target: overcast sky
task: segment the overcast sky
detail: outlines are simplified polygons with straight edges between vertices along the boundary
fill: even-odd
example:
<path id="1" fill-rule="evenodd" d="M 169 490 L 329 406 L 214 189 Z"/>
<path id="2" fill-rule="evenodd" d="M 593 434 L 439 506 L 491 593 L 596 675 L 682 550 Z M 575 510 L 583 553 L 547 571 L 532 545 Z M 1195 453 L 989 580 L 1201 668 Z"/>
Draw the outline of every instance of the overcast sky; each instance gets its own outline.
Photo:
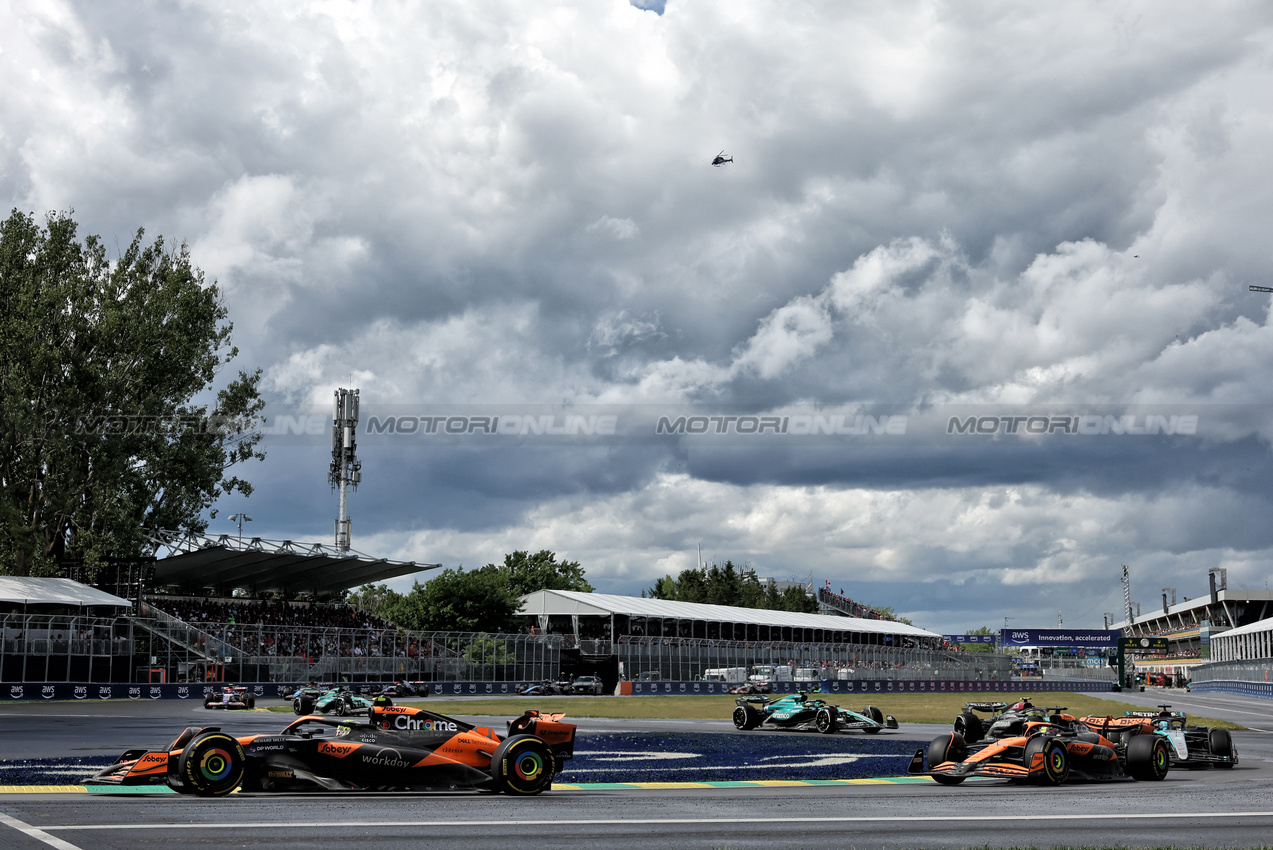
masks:
<path id="1" fill-rule="evenodd" d="M 1133 599 L 1149 610 L 1167 587 L 1202 596 L 1210 567 L 1227 568 L 1230 588 L 1265 589 L 1273 553 L 1270 298 L 1247 287 L 1272 284 L 1273 13 L 1267 3 L 789 3 L 580 0 L 576 2 L 75 2 L 0 0 L 0 192 L 7 210 L 73 210 L 84 231 L 125 246 L 136 228 L 190 244 L 195 261 L 224 290 L 243 369 L 261 367 L 273 417 L 326 416 L 335 387 L 361 390 L 363 483 L 351 500 L 355 549 L 378 556 L 473 567 L 541 547 L 582 563 L 597 590 L 632 594 L 703 559 L 749 563 L 763 576 L 812 580 L 941 632 L 985 626 L 1096 626 L 1122 607 L 1120 564 L 1131 568 Z M 245 471 L 258 493 L 224 501 L 211 531 L 232 531 L 228 513 L 251 513 L 247 534 L 329 542 L 337 503 L 326 482 L 328 438 L 296 435 L 268 436 L 268 460 Z M 369 416 L 398 425 L 437 415 L 463 434 L 366 434 Z M 546 415 L 555 428 L 577 416 L 598 434 L 516 435 Z M 705 434 L 657 434 L 680 417 L 713 417 Z M 502 418 L 504 433 L 482 434 L 481 417 Z"/>

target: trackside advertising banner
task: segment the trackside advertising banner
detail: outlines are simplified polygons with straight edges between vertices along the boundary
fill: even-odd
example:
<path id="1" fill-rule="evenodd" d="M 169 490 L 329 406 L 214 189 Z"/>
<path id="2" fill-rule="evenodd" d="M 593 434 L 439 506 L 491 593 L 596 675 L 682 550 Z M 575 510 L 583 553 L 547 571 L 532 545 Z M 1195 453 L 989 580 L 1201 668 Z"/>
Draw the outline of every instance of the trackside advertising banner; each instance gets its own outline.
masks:
<path id="1" fill-rule="evenodd" d="M 1050 691 L 1104 692 L 1112 690 L 1113 681 L 1073 681 L 1034 679 L 1005 681 L 890 680 L 823 680 L 819 682 L 772 682 L 773 693 L 791 693 L 801 690 L 817 689 L 830 694 L 913 693 L 1045 692 Z M 57 683 L 0 683 L 0 701 L 77 700 L 86 701 L 120 699 L 145 700 L 173 699 L 203 702 L 204 697 L 220 686 L 199 684 Z M 727 683 L 694 681 L 647 681 L 632 683 L 634 696 L 726 694 L 731 686 Z M 536 683 L 466 681 L 430 683 L 432 694 L 439 696 L 487 696 L 516 694 Z M 255 697 L 280 699 L 303 687 L 305 683 L 242 683 Z M 353 690 L 378 689 L 379 684 L 352 683 Z"/>
<path id="2" fill-rule="evenodd" d="M 1096 647 L 1117 648 L 1118 640 L 1123 634 L 1117 630 L 1029 629 L 1003 629 L 999 635 L 1003 646 L 1084 647 Z"/>

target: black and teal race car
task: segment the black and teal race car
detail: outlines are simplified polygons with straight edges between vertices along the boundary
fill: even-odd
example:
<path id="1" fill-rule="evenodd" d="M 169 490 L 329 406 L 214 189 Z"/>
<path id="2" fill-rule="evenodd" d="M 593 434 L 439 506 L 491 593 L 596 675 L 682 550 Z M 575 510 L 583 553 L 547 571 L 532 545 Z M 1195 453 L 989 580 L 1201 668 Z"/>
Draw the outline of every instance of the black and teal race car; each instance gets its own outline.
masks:
<path id="1" fill-rule="evenodd" d="M 344 716 L 368 713 L 373 703 L 373 699 L 355 693 L 344 687 L 334 687 L 316 696 L 308 693 L 308 689 L 295 695 L 293 702 L 293 712 L 300 716 L 317 713 Z"/>
<path id="2" fill-rule="evenodd" d="M 750 730 L 762 727 L 792 730 L 814 730 L 827 734 L 842 730 L 859 730 L 872 735 L 885 728 L 898 729 L 898 722 L 892 715 L 884 715 L 877 707 L 867 705 L 861 713 L 832 704 L 811 691 L 775 697 L 739 697 L 733 713 L 733 724 L 740 730 Z"/>

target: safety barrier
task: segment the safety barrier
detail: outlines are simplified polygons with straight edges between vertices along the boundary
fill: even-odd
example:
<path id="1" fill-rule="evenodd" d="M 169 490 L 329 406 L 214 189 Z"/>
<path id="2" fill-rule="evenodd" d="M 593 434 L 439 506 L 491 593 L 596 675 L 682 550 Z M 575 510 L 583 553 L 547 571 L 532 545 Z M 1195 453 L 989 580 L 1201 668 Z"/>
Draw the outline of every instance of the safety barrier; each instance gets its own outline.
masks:
<path id="1" fill-rule="evenodd" d="M 1217 692 L 1233 693 L 1266 698 L 1273 698 L 1273 683 L 1263 682 L 1213 680 L 1202 682 L 1193 682 L 1190 687 L 1191 691 L 1200 693 Z"/>
<path id="2" fill-rule="evenodd" d="M 928 680 L 823 680 L 819 682 L 779 682 L 771 684 L 774 693 L 792 693 L 815 688 L 827 694 L 946 693 L 1022 693 L 1065 691 L 1098 693 L 1112 691 L 1113 683 L 1105 681 L 1029 679 L 1001 681 Z M 220 688 L 216 685 L 193 684 L 65 683 L 0 683 L 0 700 L 100 700 L 121 699 L 144 700 L 173 699 L 202 701 L 206 695 Z M 519 694 L 537 682 L 454 681 L 430 683 L 431 693 L 438 696 L 505 696 Z M 630 683 L 633 696 L 697 695 L 726 694 L 733 685 L 720 682 L 690 681 L 643 681 Z M 259 699 L 284 698 L 306 683 L 273 683 L 239 683 Z M 1239 690 L 1234 692 L 1273 697 L 1272 684 L 1264 692 Z M 1209 690 L 1220 684 L 1257 688 L 1253 683 L 1208 683 Z M 376 689 L 380 683 L 357 683 L 355 689 Z"/>

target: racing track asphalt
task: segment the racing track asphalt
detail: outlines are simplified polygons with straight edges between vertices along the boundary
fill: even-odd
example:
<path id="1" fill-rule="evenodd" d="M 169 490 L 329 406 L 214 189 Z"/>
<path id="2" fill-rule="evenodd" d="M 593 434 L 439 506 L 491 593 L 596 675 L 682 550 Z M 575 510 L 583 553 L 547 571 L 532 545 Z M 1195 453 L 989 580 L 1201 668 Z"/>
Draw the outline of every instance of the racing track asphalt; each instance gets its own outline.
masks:
<path id="1" fill-rule="evenodd" d="M 500 848 L 542 843 L 567 848 L 626 846 L 729 848 L 791 846 L 804 848 L 885 847 L 1125 846 L 1244 847 L 1273 844 L 1273 731 L 1273 713 L 1273 701 L 1226 694 L 1189 694 L 1151 690 L 1112 696 L 1149 707 L 1165 702 L 1188 712 L 1234 720 L 1254 730 L 1233 734 L 1243 762 L 1235 770 L 1172 771 L 1162 783 L 1072 784 L 1056 789 L 969 782 L 952 789 L 929 783 L 835 785 L 621 791 L 557 790 L 532 800 L 476 795 L 239 795 L 215 801 L 172 795 L 89 795 L 81 793 L 0 794 L 0 847 L 19 849 L 221 847 L 268 843 L 271 848 L 347 848 L 351 845 Z M 209 712 L 187 702 L 110 702 L 0 704 L 0 759 L 58 755 L 110 755 L 166 737 L 184 725 L 208 722 Z M 687 732 L 784 736 L 792 733 L 735 733 L 730 722 L 599 720 L 579 719 L 581 738 L 605 732 L 642 732 L 656 745 L 660 733 Z M 220 722 L 234 731 L 278 731 L 288 715 L 238 712 Z M 890 736 L 920 746 L 947 726 L 907 725 Z M 462 703 L 438 701 L 438 710 L 462 716 Z"/>

